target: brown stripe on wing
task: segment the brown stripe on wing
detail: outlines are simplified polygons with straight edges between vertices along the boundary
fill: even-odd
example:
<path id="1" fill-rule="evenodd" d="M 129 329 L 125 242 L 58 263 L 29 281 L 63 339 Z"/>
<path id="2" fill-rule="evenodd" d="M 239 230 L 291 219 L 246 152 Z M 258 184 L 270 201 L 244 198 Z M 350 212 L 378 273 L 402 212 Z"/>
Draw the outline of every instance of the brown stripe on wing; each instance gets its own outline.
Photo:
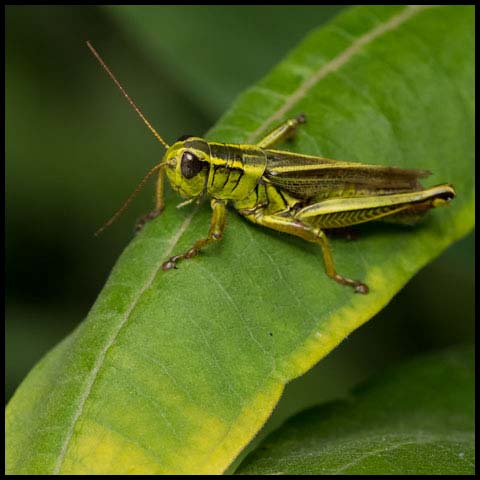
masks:
<path id="1" fill-rule="evenodd" d="M 431 172 L 424 170 L 404 169 L 395 167 L 347 162 L 303 155 L 298 155 L 293 153 L 267 150 L 267 167 L 263 177 L 269 182 L 301 198 L 310 198 L 314 197 L 323 198 L 346 195 L 351 196 L 398 193 L 422 189 L 418 179 L 428 176 Z"/>

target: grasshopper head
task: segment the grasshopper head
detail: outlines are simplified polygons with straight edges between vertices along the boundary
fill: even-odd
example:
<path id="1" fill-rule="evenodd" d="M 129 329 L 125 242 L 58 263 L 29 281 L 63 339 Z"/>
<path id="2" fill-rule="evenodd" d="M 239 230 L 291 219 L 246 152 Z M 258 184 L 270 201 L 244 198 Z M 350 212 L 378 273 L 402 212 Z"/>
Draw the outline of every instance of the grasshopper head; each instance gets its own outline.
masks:
<path id="1" fill-rule="evenodd" d="M 179 193 L 182 197 L 187 198 L 198 197 L 204 190 L 208 179 L 210 150 L 207 142 L 199 137 L 187 136 L 181 138 L 168 148 L 162 162 L 165 166 L 166 172 L 173 189 Z"/>

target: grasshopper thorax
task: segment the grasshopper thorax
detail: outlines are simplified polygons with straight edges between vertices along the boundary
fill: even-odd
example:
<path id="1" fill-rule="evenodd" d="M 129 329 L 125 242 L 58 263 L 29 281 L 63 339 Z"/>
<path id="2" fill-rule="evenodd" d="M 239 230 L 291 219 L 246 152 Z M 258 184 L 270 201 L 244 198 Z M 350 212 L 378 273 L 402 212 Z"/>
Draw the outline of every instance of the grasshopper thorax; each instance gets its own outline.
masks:
<path id="1" fill-rule="evenodd" d="M 162 163 L 165 164 L 166 173 L 173 189 L 185 198 L 199 197 L 205 189 L 207 180 L 208 179 L 210 151 L 208 143 L 203 139 L 199 137 L 183 137 L 169 147 L 166 152 Z"/>

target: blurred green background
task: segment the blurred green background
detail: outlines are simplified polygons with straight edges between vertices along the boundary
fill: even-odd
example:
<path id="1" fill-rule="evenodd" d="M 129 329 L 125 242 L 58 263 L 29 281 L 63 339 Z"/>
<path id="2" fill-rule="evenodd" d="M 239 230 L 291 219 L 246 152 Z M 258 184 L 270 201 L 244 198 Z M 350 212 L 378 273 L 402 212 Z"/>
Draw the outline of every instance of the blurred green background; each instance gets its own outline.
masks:
<path id="1" fill-rule="evenodd" d="M 147 170 L 162 158 L 163 150 L 133 112 L 87 50 L 85 40 L 90 39 L 161 134 L 170 142 L 185 133 L 205 134 L 241 91 L 263 76 L 311 30 L 329 20 L 341 10 L 340 6 L 293 6 L 61 7 L 7 6 L 6 19 L 6 402 L 35 363 L 84 319 L 119 255 L 131 238 L 135 220 L 153 206 L 153 184 L 145 189 L 119 222 L 97 239 L 92 234 L 120 205 Z M 474 234 L 457 243 L 417 275 L 382 312 L 348 338 L 313 370 L 290 384 L 265 431 L 279 424 L 286 416 L 311 405 L 334 398 L 379 369 L 413 355 L 460 343 L 473 343 L 474 330 Z"/>

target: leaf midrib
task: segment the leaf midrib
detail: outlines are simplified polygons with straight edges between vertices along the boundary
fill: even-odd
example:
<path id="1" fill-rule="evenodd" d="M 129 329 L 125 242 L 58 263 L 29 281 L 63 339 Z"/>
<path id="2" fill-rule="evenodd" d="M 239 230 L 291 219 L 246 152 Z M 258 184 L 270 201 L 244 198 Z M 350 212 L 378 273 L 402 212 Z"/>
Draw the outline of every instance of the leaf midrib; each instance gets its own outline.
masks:
<path id="1" fill-rule="evenodd" d="M 71 441 L 76 424 L 82 413 L 86 402 L 98 377 L 98 373 L 102 367 L 106 356 L 121 331 L 128 321 L 133 311 L 137 305 L 143 294 L 152 284 L 165 258 L 170 255 L 185 231 L 186 231 L 198 210 L 198 206 L 187 216 L 176 233 L 172 237 L 167 246 L 164 257 L 159 257 L 161 258 L 144 284 L 121 319 L 117 328 L 108 339 L 97 360 L 90 376 L 87 380 L 87 384 L 84 394 L 80 397 L 80 401 L 72 420 L 72 423 L 67 433 L 65 440 L 62 445 L 61 450 L 52 474 L 59 474 L 61 468 L 69 445 Z"/>
<path id="2" fill-rule="evenodd" d="M 373 29 L 354 40 L 351 45 L 333 59 L 323 65 L 313 73 L 310 77 L 306 78 L 294 92 L 287 96 L 283 106 L 279 108 L 248 137 L 247 143 L 251 143 L 272 124 L 283 119 L 286 113 L 308 93 L 315 85 L 329 74 L 338 70 L 350 60 L 354 56 L 360 52 L 362 48 L 384 34 L 395 29 L 412 17 L 424 10 L 436 7 L 435 5 L 409 5 L 404 10 L 390 18 L 389 20 L 378 25 Z"/>

